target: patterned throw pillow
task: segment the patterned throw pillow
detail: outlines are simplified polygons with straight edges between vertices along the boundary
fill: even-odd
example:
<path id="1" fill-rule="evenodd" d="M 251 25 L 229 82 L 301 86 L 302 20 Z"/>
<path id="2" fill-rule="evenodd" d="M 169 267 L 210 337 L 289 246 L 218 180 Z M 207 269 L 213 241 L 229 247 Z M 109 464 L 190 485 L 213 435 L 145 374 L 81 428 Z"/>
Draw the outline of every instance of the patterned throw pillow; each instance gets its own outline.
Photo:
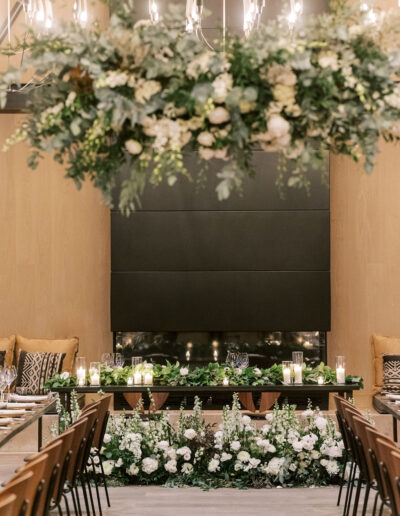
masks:
<path id="1" fill-rule="evenodd" d="M 23 394 L 45 394 L 48 390 L 44 388 L 45 382 L 57 373 L 61 371 L 65 353 L 37 352 L 29 352 L 21 350 L 19 355 L 16 386 L 16 392 Z"/>
<path id="2" fill-rule="evenodd" d="M 5 351 L 0 351 L 0 367 L 4 367 L 5 362 L 5 358 L 7 351 L 3 350 Z"/>
<path id="3" fill-rule="evenodd" d="M 400 393 L 400 355 L 396 354 L 383 354 L 383 388 L 385 392 L 390 392 Z"/>

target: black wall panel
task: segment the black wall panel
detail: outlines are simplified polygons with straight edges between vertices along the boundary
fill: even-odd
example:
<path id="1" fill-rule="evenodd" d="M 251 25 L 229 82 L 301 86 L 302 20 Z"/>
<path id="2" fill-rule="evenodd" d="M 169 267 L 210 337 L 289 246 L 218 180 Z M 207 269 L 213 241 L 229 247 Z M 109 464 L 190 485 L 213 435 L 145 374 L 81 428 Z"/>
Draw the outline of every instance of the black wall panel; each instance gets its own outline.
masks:
<path id="1" fill-rule="evenodd" d="M 224 164 L 211 162 L 206 187 L 199 192 L 195 184 L 182 177 L 174 187 L 163 184 L 156 188 L 148 186 L 144 194 L 141 208 L 126 219 L 117 211 L 112 211 L 111 330 L 116 331 L 252 331 L 275 330 L 298 331 L 330 329 L 330 264 L 329 189 L 321 183 L 321 173 L 311 172 L 311 194 L 289 188 L 284 199 L 275 186 L 277 175 L 277 155 L 259 151 L 254 153 L 256 177 L 245 181 L 243 195 L 233 194 L 227 201 L 219 202 L 215 192 L 217 171 Z M 198 160 L 194 154 L 186 158 L 188 170 L 195 173 Z"/>

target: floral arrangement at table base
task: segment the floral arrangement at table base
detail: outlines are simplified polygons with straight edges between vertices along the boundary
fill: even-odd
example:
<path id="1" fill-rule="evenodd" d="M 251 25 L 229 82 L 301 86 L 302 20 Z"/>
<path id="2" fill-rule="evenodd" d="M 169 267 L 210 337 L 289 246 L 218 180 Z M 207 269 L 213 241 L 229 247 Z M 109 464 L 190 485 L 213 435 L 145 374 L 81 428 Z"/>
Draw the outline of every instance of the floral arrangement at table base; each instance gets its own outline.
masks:
<path id="1" fill-rule="evenodd" d="M 159 385 L 182 386 L 221 386 L 226 378 L 231 386 L 240 385 L 256 386 L 267 385 L 278 385 L 283 384 L 282 364 L 275 364 L 269 368 L 260 368 L 254 366 L 241 369 L 232 367 L 227 364 L 221 364 L 214 362 L 202 367 L 190 368 L 188 364 L 173 363 L 167 362 L 163 365 L 154 363 L 144 362 L 134 368 L 129 366 L 117 368 L 101 365 L 100 376 L 100 384 L 104 386 L 111 385 L 127 385 L 128 378 L 133 376 L 136 371 L 141 372 L 143 376 L 146 371 L 151 369 L 154 384 Z M 303 365 L 302 376 L 304 385 L 318 385 L 318 379 L 322 378 L 324 384 L 336 384 L 336 371 L 322 362 L 315 366 Z M 48 380 L 45 385 L 47 389 L 62 387 L 77 387 L 77 377 L 66 373 L 61 373 Z M 358 385 L 363 388 L 363 379 L 358 376 L 346 375 L 346 383 Z M 91 378 L 87 377 L 87 385 Z"/>
<path id="2" fill-rule="evenodd" d="M 137 408 L 131 414 L 111 417 L 101 452 L 105 474 L 119 484 L 160 484 L 170 486 L 198 486 L 202 488 L 231 487 L 311 486 L 324 485 L 337 482 L 342 468 L 343 441 L 332 420 L 310 407 L 300 415 L 296 414 L 294 406 L 275 407 L 272 413 L 268 414 L 262 428 L 258 429 L 248 416 L 241 414 L 238 398 L 235 394 L 231 407 L 224 407 L 221 423 L 217 429 L 206 424 L 203 417 L 201 403 L 196 398 L 193 413 L 187 415 L 182 408 L 176 428 L 170 424 L 168 413 L 164 412 L 160 415 L 154 415 L 147 421 L 143 421 Z"/>
<path id="3" fill-rule="evenodd" d="M 122 166 L 129 172 L 122 184 L 119 205 L 125 213 L 135 208 L 146 185 L 167 181 L 172 187 L 180 176 L 188 175 L 183 162 L 183 153 L 197 148 L 203 172 L 211 158 L 219 159 L 224 166 L 218 175 L 218 199 L 225 200 L 233 189 L 240 189 L 244 178 L 253 175 L 252 152 L 254 148 L 281 153 L 280 182 L 296 188 L 309 188 L 308 169 L 324 165 L 327 152 L 347 155 L 357 162 L 364 157 L 365 168 L 369 173 L 373 170 L 379 137 L 397 141 L 400 133 L 400 89 L 397 83 L 400 57 L 399 41 L 400 17 L 397 11 L 380 12 L 340 0 L 332 2 L 330 12 L 304 17 L 298 25 L 290 26 L 284 16 L 261 27 L 248 38 L 227 37 L 224 52 L 208 50 L 194 35 L 185 30 L 184 17 L 174 8 L 156 23 L 145 21 L 135 23 L 134 2 L 130 0 L 113 0 L 114 12 L 107 30 L 70 24 L 49 33 L 30 33 L 15 49 L 3 48 L 5 54 L 27 50 L 21 69 L 10 68 L 0 75 L 0 101 L 4 106 L 10 85 L 21 83 L 23 72 L 36 70 L 27 107 L 30 115 L 4 147 L 26 140 L 32 149 L 28 164 L 34 169 L 45 152 L 53 153 L 54 159 L 66 166 L 66 175 L 78 185 L 88 179 L 102 191 L 109 204 Z M 326 180 L 326 166 L 321 166 L 322 176 Z"/>

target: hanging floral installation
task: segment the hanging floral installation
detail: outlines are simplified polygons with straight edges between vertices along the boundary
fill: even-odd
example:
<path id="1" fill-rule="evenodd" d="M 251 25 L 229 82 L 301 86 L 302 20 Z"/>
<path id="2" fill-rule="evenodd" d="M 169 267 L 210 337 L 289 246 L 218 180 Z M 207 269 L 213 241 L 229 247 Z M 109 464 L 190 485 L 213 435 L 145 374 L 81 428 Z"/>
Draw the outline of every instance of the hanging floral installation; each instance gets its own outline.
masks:
<path id="1" fill-rule="evenodd" d="M 163 18 L 135 23 L 133 1 L 114 1 L 113 13 L 107 30 L 82 28 L 79 24 L 66 24 L 47 33 L 30 32 L 19 48 L 2 50 L 9 53 L 24 47 L 30 50 L 22 68 L 6 70 L 0 77 L 0 98 L 4 106 L 10 84 L 20 84 L 23 71 L 35 69 L 37 78 L 27 102 L 28 117 L 4 145 L 4 149 L 25 139 L 32 150 L 28 165 L 34 169 L 45 152 L 53 153 L 54 159 L 65 166 L 67 176 L 79 185 L 88 178 L 100 189 L 108 203 L 122 167 L 129 170 L 120 190 L 119 208 L 126 213 L 135 208 L 146 185 L 167 181 L 172 187 L 180 175 L 188 175 L 183 160 L 184 151 L 198 150 L 200 170 L 205 170 L 210 159 L 222 160 L 223 166 L 218 173 L 217 196 L 225 200 L 233 189 L 240 189 L 244 177 L 253 175 L 252 152 L 256 147 L 282 155 L 279 183 L 290 187 L 309 188 L 308 170 L 312 167 L 321 169 L 327 152 L 348 155 L 356 161 L 363 159 L 367 173 L 373 170 L 379 137 L 397 141 L 400 133 L 400 88 L 396 81 L 400 63 L 400 18 L 397 12 L 382 13 L 335 0 L 329 13 L 304 17 L 301 23 L 289 25 L 285 16 L 261 26 L 246 38 L 227 36 L 222 51 L 211 50 L 185 29 L 184 18 L 175 5 Z"/>

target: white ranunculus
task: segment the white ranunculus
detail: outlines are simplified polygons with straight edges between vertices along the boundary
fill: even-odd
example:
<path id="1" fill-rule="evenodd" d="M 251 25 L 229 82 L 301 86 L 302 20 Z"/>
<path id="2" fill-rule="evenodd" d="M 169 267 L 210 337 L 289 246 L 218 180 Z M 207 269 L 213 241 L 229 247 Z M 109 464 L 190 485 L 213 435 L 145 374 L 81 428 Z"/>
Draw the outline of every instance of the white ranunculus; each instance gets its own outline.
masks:
<path id="1" fill-rule="evenodd" d="M 103 466 L 104 474 L 108 476 L 111 475 L 112 472 L 115 464 L 115 461 L 113 460 L 107 460 L 103 462 Z"/>
<path id="2" fill-rule="evenodd" d="M 237 458 L 240 462 L 248 462 L 250 459 L 250 455 L 247 451 L 243 450 L 238 453 Z"/>
<path id="3" fill-rule="evenodd" d="M 167 462 L 166 462 L 164 466 L 166 471 L 167 471 L 170 473 L 176 473 L 177 471 L 177 461 L 173 459 L 172 459 Z"/>
<path id="4" fill-rule="evenodd" d="M 125 141 L 125 147 L 130 154 L 135 155 L 139 154 L 141 153 L 143 148 L 141 144 L 137 141 L 132 139 Z"/>
<path id="5" fill-rule="evenodd" d="M 211 460 L 208 465 L 208 471 L 211 472 L 215 472 L 221 468 L 219 467 L 220 461 L 217 459 L 211 459 Z"/>
<path id="6" fill-rule="evenodd" d="M 184 437 L 190 440 L 194 439 L 197 435 L 197 432 L 193 429 L 189 428 L 191 429 L 186 429 L 184 433 Z"/>
<path id="7" fill-rule="evenodd" d="M 232 459 L 232 455 L 229 453 L 223 452 L 221 455 L 221 462 L 225 462 Z"/>
<path id="8" fill-rule="evenodd" d="M 324 50 L 319 53 L 318 61 L 319 65 L 323 68 L 325 68 L 329 67 L 334 71 L 338 70 L 339 66 L 338 61 L 338 57 L 337 53 L 331 50 Z"/>
<path id="9" fill-rule="evenodd" d="M 234 442 L 233 440 L 230 446 L 230 447 L 232 451 L 236 451 L 240 450 L 241 446 L 241 444 L 240 442 L 235 440 Z"/>
<path id="10" fill-rule="evenodd" d="M 69 372 L 65 371 L 64 373 L 63 371 L 60 375 L 60 376 L 63 380 L 67 380 L 69 378 L 70 374 Z"/>
<path id="11" fill-rule="evenodd" d="M 227 122 L 230 118 L 229 112 L 223 107 L 217 107 L 211 111 L 208 115 L 208 119 L 212 124 L 217 125 Z"/>
<path id="12" fill-rule="evenodd" d="M 213 96 L 213 100 L 217 103 L 222 103 L 226 100 L 228 93 L 233 87 L 233 79 L 231 74 L 227 73 L 224 73 L 220 75 L 213 81 L 212 86 L 214 91 Z"/>
<path id="13" fill-rule="evenodd" d="M 215 137 L 210 132 L 206 131 L 203 132 L 202 132 L 198 135 L 197 139 L 200 145 L 207 147 L 208 147 L 212 146 L 215 141 Z"/>
<path id="14" fill-rule="evenodd" d="M 290 125 L 284 118 L 277 114 L 273 114 L 268 120 L 267 125 L 268 133 L 274 138 L 280 138 L 285 136 L 289 133 Z"/>
<path id="15" fill-rule="evenodd" d="M 128 475 L 136 476 L 139 472 L 139 467 L 135 464 L 131 464 L 127 469 L 126 471 Z"/>
<path id="16" fill-rule="evenodd" d="M 144 473 L 149 474 L 153 473 L 154 472 L 158 469 L 159 463 L 158 465 L 158 460 L 155 459 L 150 457 L 147 457 L 142 460 L 142 469 Z"/>
<path id="17" fill-rule="evenodd" d="M 180 368 L 180 375 L 183 376 L 184 376 L 188 375 L 189 371 L 189 369 L 185 367 L 184 368 Z"/>
<path id="18" fill-rule="evenodd" d="M 187 462 L 183 464 L 181 469 L 182 473 L 188 475 L 192 473 L 194 468 L 193 469 L 193 465 L 190 463 Z"/>

